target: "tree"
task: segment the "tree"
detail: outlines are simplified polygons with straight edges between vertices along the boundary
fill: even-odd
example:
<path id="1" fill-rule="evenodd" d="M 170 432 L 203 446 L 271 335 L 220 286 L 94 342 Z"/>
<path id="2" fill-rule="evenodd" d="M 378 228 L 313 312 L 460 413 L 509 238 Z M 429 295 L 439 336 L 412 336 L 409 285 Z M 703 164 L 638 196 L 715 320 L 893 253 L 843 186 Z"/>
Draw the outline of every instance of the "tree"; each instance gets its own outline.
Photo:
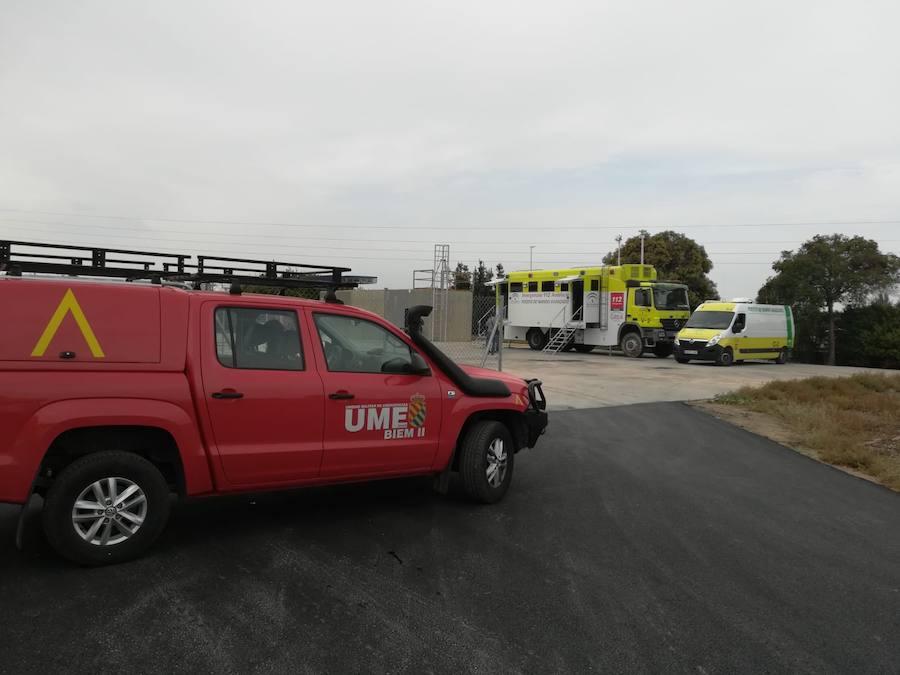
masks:
<path id="1" fill-rule="evenodd" d="M 493 273 L 491 269 L 485 265 L 483 261 L 479 259 L 478 265 L 472 274 L 472 288 L 475 296 L 480 296 L 493 295 L 493 289 L 485 284 L 493 279 Z"/>
<path id="2" fill-rule="evenodd" d="M 463 264 L 462 262 L 458 262 L 456 268 L 451 276 L 451 287 L 456 290 L 470 290 L 472 286 L 472 276 L 467 265 Z"/>
<path id="3" fill-rule="evenodd" d="M 837 335 L 836 326 L 836 305 L 847 303 L 865 304 L 867 299 L 895 285 L 900 271 L 900 258 L 890 253 L 880 253 L 877 242 L 858 236 L 835 235 L 818 235 L 801 245 L 797 252 L 783 251 L 780 258 L 772 266 L 775 273 L 760 290 L 760 298 L 768 302 L 797 305 L 806 311 L 824 310 L 827 328 L 827 364 L 835 365 Z"/>
<path id="4" fill-rule="evenodd" d="M 894 305 L 889 302 L 877 301 L 865 306 L 850 306 L 845 308 L 836 321 L 837 330 L 842 339 L 836 346 L 838 364 L 847 365 L 886 368 L 900 368 L 900 304 Z"/>
<path id="5" fill-rule="evenodd" d="M 651 235 L 643 230 L 644 240 L 644 263 L 655 266 L 659 280 L 676 281 L 686 284 L 689 290 L 689 299 L 691 307 L 695 307 L 705 300 L 719 298 L 715 283 L 707 276 L 713 265 L 704 247 L 685 235 L 672 231 L 664 231 Z M 640 264 L 641 236 L 627 238 L 621 249 L 621 264 Z M 609 265 L 617 264 L 618 253 L 614 249 L 603 258 L 603 263 Z"/>

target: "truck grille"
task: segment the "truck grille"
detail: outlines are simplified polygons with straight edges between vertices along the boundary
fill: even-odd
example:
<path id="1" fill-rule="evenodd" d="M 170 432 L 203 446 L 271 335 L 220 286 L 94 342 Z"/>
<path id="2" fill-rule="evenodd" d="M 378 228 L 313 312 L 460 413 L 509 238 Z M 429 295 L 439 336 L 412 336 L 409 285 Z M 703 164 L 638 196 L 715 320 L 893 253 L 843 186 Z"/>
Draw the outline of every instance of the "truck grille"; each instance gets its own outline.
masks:
<path id="1" fill-rule="evenodd" d="M 689 340 L 681 339 L 680 342 L 681 347 L 685 349 L 704 349 L 707 344 L 707 340 Z"/>
<path id="2" fill-rule="evenodd" d="M 686 321 L 687 320 L 681 319 L 661 319 L 661 323 L 663 328 L 668 331 L 677 331 L 681 329 Z"/>

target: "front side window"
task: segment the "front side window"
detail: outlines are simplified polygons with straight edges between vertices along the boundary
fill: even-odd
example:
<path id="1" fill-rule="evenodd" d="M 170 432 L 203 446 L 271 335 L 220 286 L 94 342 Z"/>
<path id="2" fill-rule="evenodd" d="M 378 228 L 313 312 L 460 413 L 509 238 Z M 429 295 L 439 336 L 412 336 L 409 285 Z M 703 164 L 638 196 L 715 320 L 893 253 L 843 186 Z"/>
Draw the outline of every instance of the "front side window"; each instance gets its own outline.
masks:
<path id="1" fill-rule="evenodd" d="M 217 358 L 222 365 L 229 368 L 276 370 L 304 370 L 304 364 L 296 312 L 256 308 L 221 307 L 216 309 L 214 317 Z"/>
<path id="2" fill-rule="evenodd" d="M 371 321 L 344 315 L 316 313 L 314 318 L 329 371 L 336 372 L 376 373 L 397 372 L 412 365 L 412 354 L 408 345 L 388 330 Z"/>
<path id="3" fill-rule="evenodd" d="M 644 307 L 651 307 L 650 297 L 650 293 L 649 289 L 637 289 L 634 293 L 634 302 L 635 306 Z"/>
<path id="4" fill-rule="evenodd" d="M 723 311 L 696 311 L 690 318 L 684 327 L 689 328 L 695 328 L 724 330 L 730 326 L 734 316 L 733 312 Z"/>

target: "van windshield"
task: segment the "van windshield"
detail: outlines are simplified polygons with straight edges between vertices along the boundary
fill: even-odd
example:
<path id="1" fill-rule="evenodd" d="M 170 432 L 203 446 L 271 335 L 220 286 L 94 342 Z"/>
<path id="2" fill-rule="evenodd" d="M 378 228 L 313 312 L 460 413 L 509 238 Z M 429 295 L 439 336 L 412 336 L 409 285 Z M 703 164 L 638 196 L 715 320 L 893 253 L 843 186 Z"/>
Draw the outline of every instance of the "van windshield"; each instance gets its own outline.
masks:
<path id="1" fill-rule="evenodd" d="M 653 298 L 655 309 L 668 310 L 688 310 L 689 308 L 687 292 L 685 288 L 679 287 L 668 287 L 653 286 Z"/>
<path id="2" fill-rule="evenodd" d="M 696 311 L 691 316 L 685 326 L 687 328 L 725 329 L 729 327 L 734 316 L 733 312 L 723 311 Z"/>

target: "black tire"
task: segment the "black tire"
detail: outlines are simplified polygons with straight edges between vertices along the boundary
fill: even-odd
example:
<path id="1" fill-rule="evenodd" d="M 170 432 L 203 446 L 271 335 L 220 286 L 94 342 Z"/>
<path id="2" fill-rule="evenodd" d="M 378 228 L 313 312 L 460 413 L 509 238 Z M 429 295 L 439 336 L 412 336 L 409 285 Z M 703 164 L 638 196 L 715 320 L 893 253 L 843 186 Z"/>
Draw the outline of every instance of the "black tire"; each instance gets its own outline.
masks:
<path id="1" fill-rule="evenodd" d="M 682 364 L 686 364 L 690 362 L 690 359 L 682 357 L 677 357 L 676 355 L 675 359 L 677 363 Z"/>
<path id="2" fill-rule="evenodd" d="M 541 351 L 546 345 L 549 339 L 547 333 L 538 328 L 530 328 L 526 334 L 526 340 L 530 349 L 537 351 Z"/>
<path id="3" fill-rule="evenodd" d="M 574 347 L 575 351 L 579 353 L 589 353 L 593 351 L 595 345 L 579 344 L 575 344 Z"/>
<path id="4" fill-rule="evenodd" d="M 164 528 L 169 516 L 170 504 L 170 490 L 160 471 L 151 463 L 142 457 L 129 452 L 105 451 L 86 455 L 67 466 L 54 481 L 46 498 L 42 515 L 44 530 L 49 543 L 62 556 L 76 563 L 86 565 L 105 565 L 123 562 L 137 557 L 152 545 Z M 77 498 L 94 483 L 106 478 L 123 479 L 137 485 L 146 500 L 145 515 L 135 532 L 120 542 L 104 545 L 94 544 L 81 537 L 73 521 L 73 512 Z M 111 525 L 109 529 L 119 535 L 124 533 Z"/>
<path id="5" fill-rule="evenodd" d="M 622 336 L 620 342 L 620 349 L 625 356 L 633 358 L 637 358 L 641 356 L 643 352 L 643 341 L 640 335 L 637 331 L 627 331 Z"/>
<path id="6" fill-rule="evenodd" d="M 775 363 L 781 365 L 787 363 L 788 359 L 788 355 L 787 350 L 783 349 L 779 352 L 779 356 L 775 359 Z"/>
<path id="7" fill-rule="evenodd" d="M 717 365 L 726 367 L 731 366 L 734 362 L 733 350 L 729 347 L 727 347 L 721 351 L 718 356 L 716 362 Z"/>
<path id="8" fill-rule="evenodd" d="M 496 421 L 486 420 L 475 423 L 467 432 L 460 445 L 459 472 L 465 493 L 472 499 L 481 503 L 496 503 L 504 497 L 512 480 L 515 451 L 511 434 L 505 425 Z M 498 484 L 494 485 L 488 480 L 489 454 L 492 444 L 500 440 L 506 455 L 505 470 L 499 469 L 502 473 Z"/>
<path id="9" fill-rule="evenodd" d="M 670 343 L 657 343 L 653 348 L 653 352 L 656 357 L 661 358 L 667 358 L 672 354 L 674 350 L 674 346 Z"/>

